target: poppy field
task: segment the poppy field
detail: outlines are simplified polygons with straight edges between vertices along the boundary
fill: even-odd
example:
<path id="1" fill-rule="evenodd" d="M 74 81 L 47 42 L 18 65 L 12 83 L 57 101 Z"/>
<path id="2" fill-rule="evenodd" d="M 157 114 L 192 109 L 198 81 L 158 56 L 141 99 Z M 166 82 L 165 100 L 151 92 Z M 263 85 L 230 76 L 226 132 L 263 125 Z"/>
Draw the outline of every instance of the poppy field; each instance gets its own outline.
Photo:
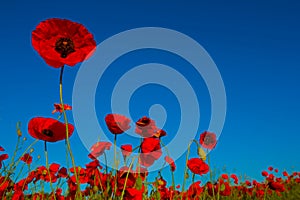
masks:
<path id="1" fill-rule="evenodd" d="M 26 133 L 22 131 L 19 123 L 17 123 L 16 130 L 17 143 L 14 152 L 9 155 L 5 150 L 7 144 L 0 144 L 0 198 L 6 200 L 19 200 L 28 199 L 41 200 L 45 199 L 58 200 L 86 199 L 147 200 L 173 200 L 186 199 L 190 200 L 219 199 L 300 199 L 300 172 L 292 172 L 282 171 L 274 166 L 270 166 L 258 173 L 263 177 L 263 181 L 258 181 L 253 179 L 245 180 L 235 173 L 220 173 L 213 179 L 214 170 L 210 165 L 210 158 L 208 152 L 214 149 L 218 143 L 216 133 L 205 131 L 189 143 L 185 155 L 185 165 L 182 174 L 183 180 L 180 184 L 173 173 L 177 170 L 176 164 L 163 142 L 164 137 L 168 137 L 168 131 L 162 129 L 156 125 L 155 120 L 144 115 L 132 125 L 132 121 L 121 113 L 108 113 L 103 120 L 114 139 L 113 143 L 109 141 L 98 141 L 90 148 L 90 152 L 87 156 L 91 161 L 83 166 L 76 165 L 70 141 L 75 131 L 76 127 L 68 121 L 67 112 L 72 112 L 72 106 L 63 102 L 63 74 L 66 66 L 72 67 L 90 58 L 96 48 L 96 42 L 92 34 L 81 24 L 65 19 L 52 18 L 39 23 L 32 33 L 32 46 L 48 65 L 59 70 L 59 101 L 54 104 L 53 114 L 58 114 L 57 118 L 38 116 L 31 118 L 26 126 Z M 66 154 L 71 161 L 67 167 L 48 159 L 47 143 L 53 143 L 64 140 Z M 117 139 L 131 128 L 140 138 L 140 144 L 121 144 L 120 149 L 124 165 L 120 166 L 116 150 Z M 149 172 L 148 168 L 161 158 L 165 160 L 165 167 L 169 167 L 169 175 L 159 172 Z M 102 163 L 98 160 L 101 156 L 106 159 L 106 151 L 114 149 L 114 167 L 108 167 L 106 163 Z M 44 151 L 41 157 L 34 158 L 32 154 L 34 145 L 39 142 L 44 144 Z M 26 137 L 32 137 L 36 141 L 24 147 Z M 43 160 L 45 164 L 37 167 L 33 164 L 35 159 Z M 155 181 L 149 180 L 149 173 L 155 173 Z M 190 157 L 192 151 L 197 153 L 197 157 Z M 164 152 L 168 155 L 162 158 Z M 133 156 L 134 151 L 138 156 Z"/>

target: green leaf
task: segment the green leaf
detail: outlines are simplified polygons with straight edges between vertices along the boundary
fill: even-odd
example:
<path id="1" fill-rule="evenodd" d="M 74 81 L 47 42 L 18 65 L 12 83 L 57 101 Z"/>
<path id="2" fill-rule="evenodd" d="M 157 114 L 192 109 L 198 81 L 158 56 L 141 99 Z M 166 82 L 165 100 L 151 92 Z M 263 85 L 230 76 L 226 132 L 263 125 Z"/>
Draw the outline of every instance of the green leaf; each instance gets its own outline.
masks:
<path id="1" fill-rule="evenodd" d="M 226 188 L 225 184 L 222 184 L 220 188 L 221 191 L 224 191 Z"/>
<path id="2" fill-rule="evenodd" d="M 142 189 L 142 180 L 141 176 L 137 176 L 139 177 L 136 179 L 136 189 L 138 190 Z"/>

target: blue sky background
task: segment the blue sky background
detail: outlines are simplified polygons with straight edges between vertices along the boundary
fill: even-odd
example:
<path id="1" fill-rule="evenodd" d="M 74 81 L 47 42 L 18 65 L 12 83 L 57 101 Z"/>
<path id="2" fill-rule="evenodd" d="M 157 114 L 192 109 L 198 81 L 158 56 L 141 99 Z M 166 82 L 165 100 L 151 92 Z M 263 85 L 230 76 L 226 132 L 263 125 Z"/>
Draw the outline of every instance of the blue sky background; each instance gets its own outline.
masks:
<path id="1" fill-rule="evenodd" d="M 32 140 L 27 132 L 27 123 L 34 116 L 52 116 L 53 104 L 59 101 L 59 90 L 58 86 L 59 70 L 49 67 L 31 47 L 31 32 L 40 21 L 54 17 L 65 18 L 82 23 L 93 33 L 98 44 L 109 37 L 120 32 L 134 28 L 152 26 L 173 29 L 183 33 L 194 39 L 204 47 L 216 63 L 224 81 L 227 97 L 227 115 L 225 125 L 216 149 L 211 153 L 212 165 L 220 170 L 225 166 L 227 171 L 246 175 L 261 180 L 260 172 L 270 166 L 289 171 L 300 170 L 300 154 L 299 150 L 300 128 L 300 92 L 299 88 L 300 82 L 300 39 L 299 14 L 300 5 L 299 1 L 225 1 L 162 1 L 112 1 L 108 2 L 94 1 L 54 1 L 11 1 L 1 2 L 0 10 L 1 26 L 0 36 L 1 46 L 1 61 L 0 85 L 1 89 L 0 108 L 0 144 L 12 155 L 17 138 L 15 129 L 16 121 L 21 121 L 23 133 L 28 139 L 28 145 Z M 136 65 L 155 61 L 175 67 L 185 63 L 177 57 L 165 52 L 146 50 L 133 53 L 119 59 L 110 67 L 102 81 L 106 84 L 98 87 L 96 98 L 97 115 L 103 128 L 107 131 L 103 119 L 109 111 L 109 93 L 117 73 L 127 70 Z M 177 129 L 179 119 L 176 113 L 179 104 L 173 94 L 165 88 L 151 85 L 143 87 L 134 94 L 130 108 L 135 120 L 147 114 L 149 106 L 155 103 L 162 103 L 171 114 L 164 129 L 171 134 Z M 200 76 L 192 76 L 193 72 L 186 63 L 187 68 L 181 72 L 186 75 L 198 92 L 198 96 L 201 103 L 201 119 L 198 137 L 200 132 L 206 129 L 210 118 L 210 102 L 206 86 Z M 64 76 L 64 95 L 65 103 L 71 103 L 73 84 L 80 65 L 71 68 L 67 67 Z M 75 132 L 71 142 L 77 163 L 82 165 L 90 161 L 87 157 L 88 152 Z M 65 163 L 64 141 L 49 145 L 50 162 Z M 176 171 L 177 183 L 181 183 L 184 158 L 177 160 L 178 171 Z M 34 155 L 43 154 L 42 149 L 44 143 L 40 142 L 35 147 Z M 160 98 L 151 96 L 155 91 Z M 71 122 L 72 114 L 68 113 Z"/>

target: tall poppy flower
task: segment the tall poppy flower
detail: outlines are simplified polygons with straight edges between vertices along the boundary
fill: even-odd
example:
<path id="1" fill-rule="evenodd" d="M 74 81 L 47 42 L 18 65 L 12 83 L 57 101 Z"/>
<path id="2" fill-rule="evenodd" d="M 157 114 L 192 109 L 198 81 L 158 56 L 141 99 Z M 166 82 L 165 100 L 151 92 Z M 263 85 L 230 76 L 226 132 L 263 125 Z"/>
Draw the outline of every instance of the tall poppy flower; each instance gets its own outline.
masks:
<path id="1" fill-rule="evenodd" d="M 204 163 L 202 159 L 198 158 L 192 158 L 189 160 L 188 161 L 187 165 L 190 170 L 195 174 L 197 174 L 201 175 L 205 174 L 209 172 L 209 167 L 205 162 Z"/>
<path id="2" fill-rule="evenodd" d="M 91 148 L 91 154 L 90 152 L 89 157 L 93 159 L 98 157 L 102 155 L 103 154 L 105 150 L 109 150 L 112 144 L 109 142 L 98 142 L 94 144 Z"/>
<path id="3" fill-rule="evenodd" d="M 7 159 L 8 159 L 8 154 L 4 154 L 0 155 L 0 170 L 2 167 L 2 162 Z"/>
<path id="4" fill-rule="evenodd" d="M 201 145 L 205 148 L 209 149 L 213 149 L 215 146 L 217 142 L 215 133 L 210 132 L 207 131 L 203 132 L 200 136 L 200 141 L 199 141 Z"/>
<path id="5" fill-rule="evenodd" d="M 145 116 L 141 118 L 136 122 L 136 127 L 135 132 L 145 138 L 154 136 L 157 132 L 158 130 L 158 137 L 166 135 L 166 133 L 161 130 L 159 131 L 157 127 L 156 126 L 155 121 Z"/>
<path id="6" fill-rule="evenodd" d="M 13 186 L 13 181 L 11 179 L 4 176 L 1 176 L 0 174 L 0 196 L 3 197 L 5 197 L 2 195 L 6 194 L 6 192 L 11 186 L 12 184 Z"/>
<path id="7" fill-rule="evenodd" d="M 176 168 L 176 166 L 174 161 L 171 157 L 167 156 L 164 156 L 166 157 L 164 158 L 166 162 L 170 165 L 171 171 L 174 172 Z"/>
<path id="8" fill-rule="evenodd" d="M 117 173 L 117 187 L 116 196 L 120 196 L 123 189 L 125 185 L 125 181 L 126 183 L 126 188 L 133 188 L 136 183 L 137 178 L 132 170 L 131 171 L 128 167 L 124 166 L 125 167 L 121 167 Z"/>
<path id="9" fill-rule="evenodd" d="M 157 138 L 160 138 L 167 135 L 166 131 L 162 130 L 163 129 L 158 129 L 154 135 L 153 136 Z"/>
<path id="10" fill-rule="evenodd" d="M 63 112 L 62 105 L 63 104 L 59 104 L 55 103 L 54 106 L 54 111 L 53 109 L 52 114 L 56 113 L 57 112 L 62 113 Z M 64 104 L 64 110 L 72 110 L 72 106 L 68 105 L 69 104 Z"/>
<path id="11" fill-rule="evenodd" d="M 122 145 L 121 148 L 123 157 L 127 157 L 130 156 L 133 150 L 132 147 L 132 145 L 128 144 L 126 145 Z"/>
<path id="12" fill-rule="evenodd" d="M 237 176 L 238 175 L 232 174 L 230 176 L 234 181 L 235 184 L 238 184 L 239 180 Z"/>
<path id="13" fill-rule="evenodd" d="M 120 134 L 128 130 L 130 127 L 129 122 L 130 124 L 130 119 L 129 119 L 125 116 L 118 114 L 108 114 L 107 116 L 106 114 L 105 121 L 107 126 L 111 133 L 116 134 Z"/>
<path id="14" fill-rule="evenodd" d="M 203 187 L 200 186 L 201 181 L 198 181 L 194 183 L 190 185 L 190 186 L 187 192 L 188 196 L 188 199 L 198 199 L 196 200 L 200 199 L 200 196 L 203 191 Z"/>
<path id="15" fill-rule="evenodd" d="M 28 153 L 25 154 L 19 159 L 29 165 L 32 163 L 32 156 Z"/>
<path id="16" fill-rule="evenodd" d="M 52 118 L 36 117 L 30 120 L 28 126 L 28 131 L 31 136 L 37 139 L 42 140 L 49 142 L 55 142 L 66 139 L 66 125 L 63 123 L 57 120 Z M 69 137 L 71 136 L 74 130 L 74 126 L 72 124 L 68 124 L 68 129 Z"/>
<path id="17" fill-rule="evenodd" d="M 268 183 L 268 186 L 273 190 L 279 191 L 280 192 L 284 192 L 285 190 L 285 188 L 283 184 L 279 182 L 275 181 L 277 182 L 274 181 L 272 181 Z"/>
<path id="18" fill-rule="evenodd" d="M 154 162 L 154 161 L 159 159 L 162 154 L 160 143 L 160 140 L 156 138 L 144 138 L 142 143 L 141 144 L 141 152 L 139 161 L 141 165 L 147 167 L 151 166 Z"/>
<path id="19" fill-rule="evenodd" d="M 269 175 L 267 171 L 262 171 L 262 176 L 267 177 Z"/>
<path id="20" fill-rule="evenodd" d="M 231 188 L 228 182 L 224 182 L 224 180 L 220 179 L 218 184 L 215 185 L 215 193 L 218 193 L 223 196 L 230 196 L 231 192 Z"/>
<path id="21" fill-rule="evenodd" d="M 39 23 L 36 28 L 32 33 L 32 43 L 33 47 L 45 61 L 49 65 L 56 68 L 62 67 L 64 65 L 74 66 L 74 65 L 85 60 L 89 57 L 96 47 L 96 43 L 92 34 L 81 24 L 65 19 L 52 18 L 46 20 Z"/>
<path id="22" fill-rule="evenodd" d="M 130 200 L 134 199 L 141 200 L 143 199 L 143 192 L 142 190 L 138 190 L 134 188 L 126 188 L 124 196 L 124 200 Z"/>

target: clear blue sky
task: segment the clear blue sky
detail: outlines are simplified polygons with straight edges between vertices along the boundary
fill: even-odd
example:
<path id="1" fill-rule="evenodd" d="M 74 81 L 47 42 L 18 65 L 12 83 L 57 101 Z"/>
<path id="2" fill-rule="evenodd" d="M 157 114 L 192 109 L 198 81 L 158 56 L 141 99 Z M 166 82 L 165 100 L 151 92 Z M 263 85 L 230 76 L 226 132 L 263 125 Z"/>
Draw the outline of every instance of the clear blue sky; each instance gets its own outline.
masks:
<path id="1" fill-rule="evenodd" d="M 99 1 L 53 1 L 11 1 L 1 2 L 0 10 L 1 24 L 0 38 L 1 44 L 1 62 L 0 85 L 1 89 L 0 108 L 0 143 L 11 155 L 16 142 L 15 123 L 21 120 L 23 133 L 28 136 L 28 142 L 33 141 L 27 133 L 27 123 L 34 116 L 52 116 L 53 103 L 59 101 L 58 81 L 59 71 L 46 65 L 31 46 L 31 32 L 40 21 L 53 17 L 65 18 L 82 23 L 93 33 L 98 43 L 117 33 L 134 28 L 152 26 L 173 29 L 186 34 L 201 44 L 214 60 L 222 76 L 226 90 L 227 100 L 227 115 L 224 128 L 216 149 L 211 154 L 213 166 L 221 169 L 225 166 L 228 171 L 260 179 L 260 171 L 271 165 L 282 170 L 300 170 L 299 160 L 300 120 L 300 63 L 299 56 L 300 50 L 299 1 L 225 1 L 212 1 L 204 3 L 204 1 L 111 1 L 106 3 Z M 146 114 L 150 105 L 154 103 L 165 104 L 175 117 L 171 117 L 164 128 L 168 133 L 177 129 L 178 118 L 175 111 L 179 108 L 173 95 L 163 88 L 148 86 L 137 92 L 132 100 L 132 116 L 136 118 Z M 113 65 L 124 66 L 124 70 L 136 65 L 154 61 L 175 66 L 182 61 L 172 55 L 157 51 L 140 51 L 119 60 Z M 194 77 L 190 82 L 199 84 L 199 98 L 203 103 L 201 109 L 201 122 L 199 133 L 206 129 L 210 117 L 209 96 L 201 77 Z M 106 87 L 97 89 L 97 114 L 103 129 L 107 130 L 102 119 L 109 111 L 109 94 L 111 87 L 108 83 Z M 75 78 L 80 65 L 66 69 L 64 79 L 64 91 L 65 103 L 72 103 L 72 91 Z M 77 163 L 82 165 L 90 160 L 86 156 L 88 152 L 75 132 L 71 142 Z M 64 142 L 49 145 L 50 161 L 64 163 Z M 182 164 L 185 159 L 178 159 L 177 175 L 181 177 L 183 171 Z M 104 81 L 114 80 L 115 76 L 112 65 Z M 43 145 L 41 141 L 35 147 L 35 156 L 42 153 Z M 149 98 L 149 91 L 167 95 L 160 98 Z M 193 73 L 188 68 L 183 74 Z M 69 118 L 72 123 L 72 116 L 69 112 Z M 168 99 L 174 99 L 170 105 Z"/>

